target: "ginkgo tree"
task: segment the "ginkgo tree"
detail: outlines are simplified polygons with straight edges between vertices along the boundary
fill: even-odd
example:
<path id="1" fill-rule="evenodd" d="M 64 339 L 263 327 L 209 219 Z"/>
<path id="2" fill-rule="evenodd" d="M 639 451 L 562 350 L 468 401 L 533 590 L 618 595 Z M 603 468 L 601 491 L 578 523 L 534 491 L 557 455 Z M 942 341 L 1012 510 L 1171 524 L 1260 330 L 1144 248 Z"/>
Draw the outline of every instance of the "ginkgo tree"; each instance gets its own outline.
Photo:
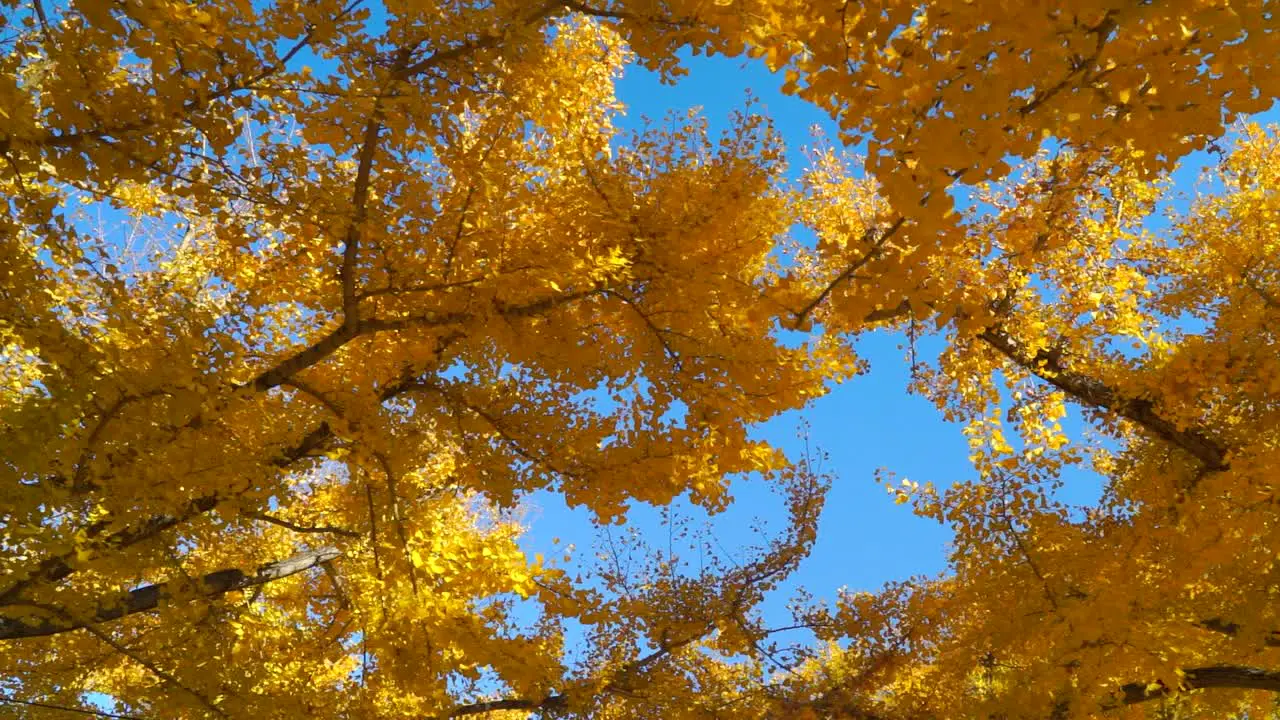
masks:
<path id="1" fill-rule="evenodd" d="M 152 718 L 257 717 L 1069 717 L 1111 712 L 1265 713 L 1280 681 L 1274 611 L 1278 257 L 1277 137 L 1257 127 L 1223 140 L 1232 117 L 1265 109 L 1279 93 L 1274 9 L 1267 2 L 1053 3 L 995 9 L 984 3 L 729 1 L 223 3 L 6 1 L 0 33 L 0 177 L 7 199 L 0 234 L 0 568 L 0 703 L 26 717 L 60 717 L 72 711 Z M 898 498 L 957 530 L 949 573 L 794 609 L 816 643 L 780 651 L 758 605 L 809 552 L 826 481 L 812 465 L 750 436 L 753 426 L 805 405 L 863 368 L 851 345 L 858 334 L 902 326 L 939 332 L 948 346 L 916 382 L 971 438 L 976 478 L 944 488 L 897 484 Z M 747 476 L 773 484 L 788 508 L 788 526 L 744 565 L 693 567 L 661 552 L 632 574 L 603 569 L 584 579 L 520 549 L 517 506 L 532 491 L 551 490 L 613 524 L 636 502 L 662 505 L 682 496 L 714 513 Z M 863 164 L 828 146 L 793 180 L 769 120 L 747 109 L 717 138 L 695 114 L 642 133 L 621 132 L 613 83 L 629 61 L 676 78 L 684 51 L 761 57 L 790 91 L 832 113 L 848 146 L 867 142 Z M 1215 188 L 1162 226 L 1155 221 L 1178 159 L 1211 146 L 1223 154 Z M 1085 510 L 1062 505 L 1053 492 L 1070 467 L 1093 469 L 1108 480 L 1102 502 Z M 101 212 L 127 217 L 149 240 L 134 249 L 93 223 Z M 1083 407 L 1093 435 L 1069 438 L 1062 428 L 1070 402 Z"/>
<path id="2" fill-rule="evenodd" d="M 1280 687 L 1273 592 L 1276 567 L 1272 465 L 1277 451 L 1276 295 L 1280 236 L 1276 234 L 1280 132 L 1251 125 L 1241 129 L 1203 183 L 1215 190 L 1187 198 L 1168 183 L 1145 181 L 1125 152 L 1046 152 L 1032 161 L 1018 181 L 983 189 L 965 227 L 971 255 L 947 260 L 961 299 L 945 311 L 907 301 L 875 317 L 937 326 L 947 343 L 935 362 L 917 365 L 915 387 L 932 399 L 946 417 L 964 424 L 976 478 L 941 488 L 904 479 L 887 484 L 895 499 L 955 530 L 950 571 L 941 577 L 890 585 L 880 594 L 847 594 L 823 615 L 822 636 L 852 644 L 820 663 L 821 708 L 884 717 L 1095 717 L 1172 713 L 1179 717 L 1271 716 Z M 1059 498 L 1063 484 L 1089 471 L 1106 478 L 1101 499 L 1089 507 L 1074 506 Z M 1087 433 L 1070 435 L 1072 404 L 1089 423 Z M 838 157 L 827 155 L 820 182 L 844 170 Z M 965 306 L 975 283 L 988 290 Z"/>

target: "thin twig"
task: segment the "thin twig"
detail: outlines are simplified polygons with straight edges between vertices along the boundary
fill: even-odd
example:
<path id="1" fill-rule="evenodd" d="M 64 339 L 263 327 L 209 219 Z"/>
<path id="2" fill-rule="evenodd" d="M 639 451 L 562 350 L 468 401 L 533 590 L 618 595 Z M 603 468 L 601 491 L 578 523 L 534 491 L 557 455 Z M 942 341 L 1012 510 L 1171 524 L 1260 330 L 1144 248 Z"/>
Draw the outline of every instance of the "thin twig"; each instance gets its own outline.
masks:
<path id="1" fill-rule="evenodd" d="M 85 629 L 126 657 L 141 665 L 162 680 L 184 691 L 196 699 L 209 710 L 220 717 L 227 718 L 225 712 L 202 694 L 184 684 L 174 676 L 160 668 L 154 663 L 138 655 L 128 648 L 119 643 L 105 633 L 92 625 L 86 625 Z"/>
<path id="2" fill-rule="evenodd" d="M 362 533 L 344 528 L 332 526 L 314 525 L 302 525 L 264 513 L 250 511 L 241 513 L 248 517 L 270 523 L 298 533 L 318 533 L 333 534 L 355 538 L 361 537 Z"/>

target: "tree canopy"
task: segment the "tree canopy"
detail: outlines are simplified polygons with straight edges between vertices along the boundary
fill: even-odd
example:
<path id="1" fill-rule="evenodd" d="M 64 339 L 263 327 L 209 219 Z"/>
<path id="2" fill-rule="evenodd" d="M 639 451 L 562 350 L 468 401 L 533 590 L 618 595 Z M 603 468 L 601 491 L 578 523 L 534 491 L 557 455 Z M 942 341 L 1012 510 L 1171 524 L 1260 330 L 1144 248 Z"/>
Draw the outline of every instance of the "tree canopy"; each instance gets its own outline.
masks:
<path id="1" fill-rule="evenodd" d="M 1008 718 L 1269 716 L 1280 696 L 1280 488 L 1280 132 L 1237 122 L 1280 97 L 1276 7 L 1265 0 L 1010 3 L 796 0 L 312 1 L 4 0 L 0 32 L 0 588 L 0 707 L 17 717 L 242 718 Z M 972 450 L 973 477 L 947 486 L 892 484 L 898 502 L 956 531 L 946 573 L 792 605 L 811 642 L 783 644 L 758 607 L 810 551 L 830 477 L 750 433 L 866 369 L 853 344 L 862 334 L 907 330 L 935 335 L 945 349 L 916 368 L 914 386 L 963 429 Z M 580 575 L 521 548 L 518 506 L 533 491 L 554 491 L 607 524 L 624 522 L 628 505 L 685 498 L 715 513 L 747 477 L 775 488 L 789 521 L 742 564 L 704 563 L 636 546 L 645 563 Z M 792 170 L 770 121 L 747 106 L 719 136 L 696 114 L 636 133 L 619 129 L 615 81 L 630 62 L 675 79 L 690 53 L 761 58 L 788 91 L 830 113 L 841 130 Z M 1182 158 L 1204 150 L 1216 160 L 1201 190 L 1184 198 L 1169 176 Z M 1101 501 L 1081 509 L 1058 498 L 1065 475 L 1082 469 L 1104 478 Z M 103 212 L 129 217 L 146 239 L 131 245 L 94 225 Z M 1074 406 L 1087 421 L 1083 434 L 1063 429 Z"/>

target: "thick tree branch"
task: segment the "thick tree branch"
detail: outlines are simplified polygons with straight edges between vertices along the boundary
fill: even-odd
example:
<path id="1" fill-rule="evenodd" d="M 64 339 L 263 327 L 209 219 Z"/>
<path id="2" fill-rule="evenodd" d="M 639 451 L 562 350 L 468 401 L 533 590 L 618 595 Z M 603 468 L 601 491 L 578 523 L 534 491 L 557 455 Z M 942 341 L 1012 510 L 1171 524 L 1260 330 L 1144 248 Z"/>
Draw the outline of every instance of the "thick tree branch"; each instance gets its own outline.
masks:
<path id="1" fill-rule="evenodd" d="M 302 525 L 264 513 L 254 512 L 243 513 L 248 517 L 266 522 L 299 533 L 309 533 L 332 534 L 355 538 L 362 538 L 362 533 L 344 528 L 329 526 Z"/>
<path id="2" fill-rule="evenodd" d="M 1241 628 L 1239 624 L 1234 622 L 1215 617 L 1204 620 L 1197 623 L 1202 628 L 1227 635 L 1235 636 L 1240 632 Z M 1273 630 L 1268 632 L 1263 641 L 1267 647 L 1280 647 L 1280 631 Z"/>
<path id="3" fill-rule="evenodd" d="M 463 324 L 477 317 L 469 313 L 455 312 L 451 313 L 432 313 L 388 319 L 372 318 L 361 320 L 353 326 L 345 324 L 339 326 L 320 340 L 259 374 L 250 384 L 256 389 L 262 391 L 282 385 L 295 374 L 324 360 L 354 338 L 367 333 L 389 332 L 422 327 L 443 327 Z M 496 309 L 498 315 L 505 317 L 531 317 L 578 300 L 602 294 L 605 288 L 554 295 L 524 304 L 499 304 Z"/>
<path id="4" fill-rule="evenodd" d="M 421 73 L 479 50 L 494 48 L 505 39 L 505 34 L 491 34 L 453 47 L 436 51 L 419 61 L 405 67 L 402 72 L 403 77 L 407 78 Z M 562 3 L 550 2 L 537 8 L 516 23 L 516 25 L 529 25 L 545 19 L 565 7 Z"/>
<path id="5" fill-rule="evenodd" d="M 552 694 L 539 701 L 519 698 L 509 698 L 473 703 L 456 707 L 444 718 L 457 718 L 503 710 L 554 711 L 566 709 L 570 698 L 564 694 Z M 663 644 L 651 653 L 624 666 L 616 675 L 616 679 L 608 683 L 601 689 L 602 693 L 628 694 L 630 690 L 623 681 L 645 671 L 651 666 L 673 652 L 689 645 L 703 637 L 714 629 L 714 624 L 708 624 L 703 631 L 678 641 Z"/>
<path id="6" fill-rule="evenodd" d="M 98 553 L 120 550 L 153 538 L 166 531 L 212 510 L 223 498 L 216 493 L 193 499 L 187 503 L 179 513 L 172 515 L 165 514 L 152 516 L 140 524 L 126 527 L 102 537 L 111 525 L 110 519 L 102 520 L 88 527 L 84 533 L 93 543 L 93 551 Z M 16 604 L 26 590 L 39 583 L 57 583 L 76 572 L 75 551 L 46 559 L 0 594 L 0 606 Z M 328 424 L 321 423 L 294 446 L 286 450 L 271 462 L 274 466 L 283 468 L 307 455 L 333 436 Z"/>
<path id="7" fill-rule="evenodd" d="M 355 333 L 359 325 L 359 299 L 356 286 L 356 267 L 358 260 L 360 241 L 367 215 L 370 180 L 382 129 L 381 114 L 381 93 L 376 100 L 371 116 L 365 126 L 353 190 L 353 213 L 345 238 L 340 275 L 342 298 L 343 328 Z"/>
<path id="8" fill-rule="evenodd" d="M 1246 689 L 1270 691 L 1280 693 L 1280 672 L 1241 666 L 1210 666 L 1185 670 L 1183 676 L 1183 685 L 1185 690 L 1218 688 L 1223 689 Z M 1179 688 L 1171 688 L 1161 683 L 1150 684 L 1138 683 L 1129 683 L 1120 688 L 1122 704 L 1135 704 L 1168 696 L 1177 692 Z"/>
<path id="9" fill-rule="evenodd" d="M 359 334 L 359 325 L 351 326 L 343 324 L 315 343 L 305 348 L 258 375 L 251 383 L 256 390 L 264 391 L 281 385 L 293 375 L 325 359 Z"/>
<path id="10" fill-rule="evenodd" d="M 577 2 L 573 0 L 564 0 L 562 5 L 576 12 L 594 17 L 624 20 L 631 20 L 636 18 L 633 14 L 621 11 L 604 8 L 598 8 L 592 7 L 582 2 Z"/>
<path id="11" fill-rule="evenodd" d="M 355 336 L 360 326 L 359 306 L 361 295 L 357 287 L 357 267 L 364 226 L 368 216 L 368 205 L 373 169 L 384 128 L 382 98 L 395 90 L 395 86 L 441 64 L 482 49 L 495 47 L 504 39 L 504 35 L 488 35 L 479 40 L 436 52 L 415 63 L 410 62 L 413 46 L 400 48 L 386 86 L 376 96 L 372 110 L 364 127 L 358 153 L 357 169 L 352 191 L 352 216 L 345 235 L 342 261 L 339 272 L 342 297 L 343 329 Z M 522 26 L 538 22 L 553 13 L 557 5 L 547 4 L 522 19 Z"/>
<path id="12" fill-rule="evenodd" d="M 438 318 L 430 316 L 383 321 L 373 320 L 363 323 L 355 312 L 344 315 L 343 323 L 321 339 L 262 373 L 250 383 L 255 390 L 263 391 L 279 386 L 296 373 L 320 362 L 363 332 L 375 332 L 413 327 L 451 325 L 471 319 L 467 314 L 450 314 Z M 119 550 L 150 539 L 213 509 L 223 499 L 215 494 L 191 500 L 179 513 L 152 516 L 140 524 L 124 528 L 105 536 L 111 525 L 109 520 L 98 522 L 85 529 L 95 552 Z M 37 584 L 59 582 L 75 572 L 75 552 L 46 559 L 0 593 L 0 605 L 12 604 L 20 600 L 27 590 Z M 358 233 L 369 184 L 380 125 L 372 117 L 366 129 L 366 137 L 353 195 L 357 207 L 356 218 L 349 232 Z M 438 52 L 419 62 L 399 69 L 395 79 L 402 80 L 477 49 L 497 45 L 502 36 L 492 36 L 480 41 Z M 358 238 L 352 238 L 344 252 L 343 274 L 344 308 L 352 310 L 358 301 L 354 288 L 354 255 Z M 330 437 L 331 433 L 325 424 L 304 440 L 297 452 L 289 451 L 273 462 L 282 467 L 301 457 Z M 579 296 L 552 298 L 527 305 L 500 308 L 499 313 L 514 316 L 527 316 L 540 313 Z M 559 6 L 549 3 L 525 18 L 526 23 L 536 22 L 552 14 Z M 73 143 L 72 137 L 55 138 L 49 144 Z M 250 85 L 272 73 L 265 72 L 250 80 Z M 358 5 L 358 0 L 343 10 L 344 15 Z M 301 44 L 286 55 L 284 62 L 301 48 Z"/>
<path id="13" fill-rule="evenodd" d="M 1246 274 L 1242 278 L 1244 284 L 1249 288 L 1254 291 L 1268 308 L 1275 310 L 1280 310 L 1280 298 L 1269 291 L 1253 278 Z"/>
<path id="14" fill-rule="evenodd" d="M 666 18 L 658 16 L 640 16 L 629 12 L 607 8 L 598 8 L 577 0 L 562 0 L 563 6 L 578 13 L 597 18 L 628 21 L 640 21 L 675 29 L 687 28 L 695 25 L 696 20 L 692 18 Z"/>
<path id="15" fill-rule="evenodd" d="M 864 322 L 870 324 L 895 321 L 910 315 L 912 309 L 911 304 L 908 300 L 904 300 L 894 307 L 883 308 L 873 311 L 864 317 Z"/>
<path id="16" fill-rule="evenodd" d="M 287 559 L 262 565 L 252 576 L 238 569 L 226 569 L 207 574 L 187 588 L 182 580 L 155 584 L 136 589 L 111 600 L 100 602 L 92 614 L 84 618 L 62 617 L 49 617 L 34 619 L 0 618 L 0 640 L 46 636 L 74 630 L 90 625 L 112 621 L 131 615 L 152 610 L 184 590 L 200 597 L 214 597 L 233 591 L 261 585 L 296 574 L 338 558 L 342 553 L 329 547 L 297 554 Z"/>
<path id="17" fill-rule="evenodd" d="M 126 527 L 107 536 L 94 545 L 99 552 L 123 549 L 156 536 L 165 531 L 212 509 L 218 502 L 217 496 L 212 495 L 191 500 L 180 513 L 173 515 L 155 515 L 138 525 Z M 53 583 L 65 579 L 76 571 L 75 562 L 75 552 L 48 558 L 43 561 L 29 574 L 9 587 L 0 597 L 0 606 L 16 604 L 25 590 L 39 583 Z M 102 521 L 91 526 L 87 532 L 91 537 L 104 531 L 109 521 Z"/>
<path id="18" fill-rule="evenodd" d="M 1033 355 L 1025 351 L 1016 340 L 998 326 L 991 326 L 979 333 L 978 337 L 1014 363 L 1087 405 L 1111 411 L 1139 425 L 1163 440 L 1184 450 L 1199 460 L 1207 471 L 1219 471 L 1227 468 L 1226 451 L 1219 443 L 1196 429 L 1182 429 L 1159 415 L 1151 401 L 1138 398 L 1125 398 L 1104 382 L 1072 371 L 1062 365 L 1060 354 L 1051 350 L 1040 350 Z"/>
<path id="19" fill-rule="evenodd" d="M 1151 400 L 1139 398 L 1125 398 L 1104 382 L 1069 370 L 1062 364 L 1061 354 L 1052 350 L 1041 350 L 1033 354 L 1027 353 L 999 324 L 987 328 L 978 334 L 978 338 L 1011 361 L 1085 405 L 1113 412 L 1137 424 L 1163 440 L 1184 450 L 1199 460 L 1206 471 L 1219 471 L 1227 469 L 1226 450 L 1220 443 L 1198 428 L 1181 429 L 1158 414 Z M 864 318 L 867 323 L 896 320 L 912 312 L 912 304 L 904 300 L 896 306 L 875 311 Z"/>
<path id="20" fill-rule="evenodd" d="M 557 694 L 549 696 L 541 701 L 535 701 L 516 698 L 511 698 L 473 703 L 457 707 L 444 717 L 451 718 L 458 718 L 504 710 L 545 711 L 564 710 L 567 706 L 567 696 Z"/>
<path id="21" fill-rule="evenodd" d="M 1125 398 L 1104 382 L 1069 370 L 1063 365 L 1061 354 L 1052 350 L 1043 349 L 1033 354 L 1024 351 L 1018 342 L 997 324 L 978 333 L 978 338 L 1011 361 L 1085 405 L 1113 412 L 1137 424 L 1163 440 L 1184 450 L 1198 459 L 1206 471 L 1219 471 L 1227 468 L 1225 447 L 1197 428 L 1181 429 L 1157 413 L 1154 404 L 1149 400 L 1138 398 Z M 898 306 L 875 311 L 866 318 L 867 322 L 875 322 L 895 320 L 911 312 L 911 303 L 904 300 Z"/>
<path id="22" fill-rule="evenodd" d="M 860 258 L 850 265 L 826 285 L 820 293 L 802 309 L 795 313 L 795 320 L 797 324 L 804 322 L 813 311 L 824 302 L 837 287 L 850 279 L 863 267 L 870 262 L 882 256 L 882 252 L 885 245 L 902 227 L 906 220 L 906 216 L 900 216 L 897 220 L 882 231 L 876 226 L 868 228 L 864 236 L 864 241 L 870 241 L 871 245 Z"/>

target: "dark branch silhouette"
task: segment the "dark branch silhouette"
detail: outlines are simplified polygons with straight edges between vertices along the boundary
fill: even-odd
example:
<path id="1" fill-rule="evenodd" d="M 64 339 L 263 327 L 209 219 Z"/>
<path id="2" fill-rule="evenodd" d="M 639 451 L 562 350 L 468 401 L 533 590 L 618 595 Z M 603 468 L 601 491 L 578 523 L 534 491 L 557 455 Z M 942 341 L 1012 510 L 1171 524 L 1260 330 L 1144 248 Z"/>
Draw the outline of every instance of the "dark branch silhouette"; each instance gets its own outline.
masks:
<path id="1" fill-rule="evenodd" d="M 156 609 L 162 603 L 184 592 L 206 598 L 215 597 L 233 591 L 261 585 L 299 573 L 339 558 L 341 554 L 337 549 L 324 548 L 300 553 L 286 559 L 263 565 L 252 575 L 238 569 L 224 569 L 210 573 L 189 584 L 183 581 L 173 581 L 144 586 L 112 599 L 100 602 L 93 614 L 80 618 L 65 615 L 27 619 L 0 618 L 0 640 L 54 635 Z"/>

